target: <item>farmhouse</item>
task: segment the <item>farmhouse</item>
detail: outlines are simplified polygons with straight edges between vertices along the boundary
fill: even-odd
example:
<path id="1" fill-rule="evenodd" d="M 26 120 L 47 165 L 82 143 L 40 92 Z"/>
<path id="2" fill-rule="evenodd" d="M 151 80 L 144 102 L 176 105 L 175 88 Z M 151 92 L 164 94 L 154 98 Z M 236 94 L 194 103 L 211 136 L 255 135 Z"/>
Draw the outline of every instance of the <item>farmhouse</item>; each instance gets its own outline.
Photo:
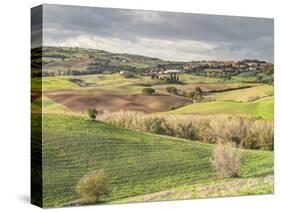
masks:
<path id="1" fill-rule="evenodd" d="M 163 72 L 166 74 L 172 74 L 181 73 L 181 71 L 179 70 L 167 70 Z"/>
<path id="2" fill-rule="evenodd" d="M 121 70 L 119 73 L 120 75 L 124 75 L 129 73 L 126 71 Z"/>

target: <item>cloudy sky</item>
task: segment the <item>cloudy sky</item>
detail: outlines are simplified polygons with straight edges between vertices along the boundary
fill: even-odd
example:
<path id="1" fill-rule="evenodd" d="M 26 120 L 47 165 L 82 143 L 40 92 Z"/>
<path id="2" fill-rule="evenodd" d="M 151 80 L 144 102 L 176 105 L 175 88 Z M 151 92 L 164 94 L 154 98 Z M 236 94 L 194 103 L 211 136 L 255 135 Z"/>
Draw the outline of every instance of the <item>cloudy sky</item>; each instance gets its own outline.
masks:
<path id="1" fill-rule="evenodd" d="M 221 60 L 232 59 L 236 60 L 248 58 L 254 58 L 273 61 L 273 48 L 274 44 L 273 33 L 273 19 L 205 15 L 163 12 L 99 8 L 50 5 L 44 5 L 43 14 L 44 25 L 43 36 L 43 45 L 80 47 L 101 49 L 113 52 L 124 53 L 131 53 L 155 57 L 167 60 L 187 61 L 204 59 L 206 60 L 217 59 Z"/>

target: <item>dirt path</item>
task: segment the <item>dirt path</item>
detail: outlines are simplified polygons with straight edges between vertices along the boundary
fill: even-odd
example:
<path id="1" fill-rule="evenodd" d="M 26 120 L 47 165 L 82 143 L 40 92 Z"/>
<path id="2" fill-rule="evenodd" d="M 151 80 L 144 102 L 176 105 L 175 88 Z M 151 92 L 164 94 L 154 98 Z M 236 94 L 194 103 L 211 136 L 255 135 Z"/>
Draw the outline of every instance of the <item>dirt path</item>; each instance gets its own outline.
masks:
<path id="1" fill-rule="evenodd" d="M 272 174 L 264 177 L 258 178 L 231 178 L 219 181 L 219 180 L 208 183 L 199 184 L 195 184 L 191 186 L 187 186 L 186 188 L 181 188 L 181 187 L 173 189 L 152 193 L 148 194 L 140 195 L 133 197 L 128 198 L 113 202 L 114 203 L 120 203 L 141 202 L 150 201 L 173 200 L 182 199 L 205 198 L 216 197 L 245 195 L 247 193 L 248 195 L 267 194 L 273 192 L 273 184 L 274 180 Z"/>

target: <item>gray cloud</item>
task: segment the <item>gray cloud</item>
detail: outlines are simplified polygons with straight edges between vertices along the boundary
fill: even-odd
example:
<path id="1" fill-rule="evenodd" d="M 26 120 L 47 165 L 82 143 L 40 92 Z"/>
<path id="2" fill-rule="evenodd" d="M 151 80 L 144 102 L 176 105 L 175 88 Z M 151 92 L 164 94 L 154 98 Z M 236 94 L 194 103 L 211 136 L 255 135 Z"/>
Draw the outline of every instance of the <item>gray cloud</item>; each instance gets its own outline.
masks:
<path id="1" fill-rule="evenodd" d="M 55 5 L 44 5 L 43 19 L 44 21 L 44 45 L 79 45 L 82 47 L 98 47 L 107 50 L 140 54 L 144 54 L 165 59 L 178 60 L 203 59 L 231 59 L 254 58 L 263 59 L 273 61 L 273 50 L 274 46 L 273 31 L 273 19 L 206 15 L 181 13 L 146 11 L 118 9 L 113 9 L 86 7 L 63 6 Z"/>
<path id="2" fill-rule="evenodd" d="M 38 6 L 31 9 L 31 46 L 32 48 L 36 47 L 40 47 L 42 44 L 42 14 L 43 9 L 42 6 Z"/>

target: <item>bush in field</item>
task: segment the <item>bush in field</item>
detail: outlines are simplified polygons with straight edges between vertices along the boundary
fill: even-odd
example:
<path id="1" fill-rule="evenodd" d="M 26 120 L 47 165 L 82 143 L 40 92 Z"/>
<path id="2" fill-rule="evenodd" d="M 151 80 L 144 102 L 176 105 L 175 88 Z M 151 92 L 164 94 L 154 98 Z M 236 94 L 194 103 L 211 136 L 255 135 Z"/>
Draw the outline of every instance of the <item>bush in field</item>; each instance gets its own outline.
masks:
<path id="1" fill-rule="evenodd" d="M 196 95 L 200 95 L 201 96 L 202 95 L 202 91 L 200 87 L 196 87 L 195 89 L 195 93 Z"/>
<path id="2" fill-rule="evenodd" d="M 202 102 L 203 100 L 203 96 L 201 95 L 195 95 L 194 99 L 193 97 L 194 102 Z"/>
<path id="3" fill-rule="evenodd" d="M 193 100 L 195 100 L 197 102 L 201 102 L 203 98 L 202 94 L 203 92 L 200 87 L 196 87 L 194 93 L 196 94 L 193 96 Z"/>
<path id="4" fill-rule="evenodd" d="M 243 117 L 232 115 L 178 115 L 146 114 L 141 112 L 125 111 L 121 111 L 117 112 L 105 112 L 98 117 L 101 120 L 124 127 L 146 132 L 172 136 L 193 140 L 199 140 L 208 143 L 229 142 L 248 149 L 254 149 L 273 150 L 274 146 L 274 132 L 273 123 L 269 121 L 255 119 L 248 117 Z"/>
<path id="5" fill-rule="evenodd" d="M 98 111 L 94 108 L 90 108 L 87 110 L 88 116 L 91 118 L 89 119 L 95 120 L 98 113 Z"/>
<path id="6" fill-rule="evenodd" d="M 184 91 L 183 93 L 183 97 L 184 96 L 188 98 L 192 98 L 191 99 L 195 97 L 196 93 L 195 95 L 195 91 L 192 91 L 188 92 Z"/>
<path id="7" fill-rule="evenodd" d="M 108 185 L 109 183 L 109 179 L 107 175 L 106 175 L 104 171 L 93 171 L 83 176 L 79 181 L 76 187 L 76 192 L 79 193 L 83 201 L 83 202 L 88 203 L 92 203 L 90 204 L 96 203 L 101 199 L 99 198 L 109 193 Z"/>
<path id="8" fill-rule="evenodd" d="M 186 92 L 186 91 L 183 92 L 183 96 L 187 97 L 188 98 L 192 99 L 197 102 L 201 102 L 203 99 L 202 91 L 200 87 L 196 87 L 195 90 L 195 91 Z"/>
<path id="9" fill-rule="evenodd" d="M 249 149 L 256 149 L 269 150 L 273 150 L 274 148 L 274 130 L 273 123 L 268 122 L 264 120 L 259 120 L 255 121 L 252 121 L 250 127 L 245 127 L 246 134 L 244 138 L 243 140 L 242 138 L 242 146 Z"/>
<path id="10" fill-rule="evenodd" d="M 225 143 L 220 142 L 214 149 L 211 161 L 213 167 L 219 177 L 238 177 L 238 173 L 241 160 L 241 154 L 236 146 L 229 142 Z"/>
<path id="11" fill-rule="evenodd" d="M 179 92 L 178 91 L 176 87 L 167 87 L 166 90 L 167 92 L 175 95 Z"/>
<path id="12" fill-rule="evenodd" d="M 165 119 L 161 117 L 152 117 L 145 119 L 145 122 L 144 120 L 146 131 L 147 131 L 151 133 L 158 134 L 166 134 L 166 126 Z"/>
<path id="13" fill-rule="evenodd" d="M 151 95 L 155 93 L 155 90 L 152 88 L 144 88 L 142 91 L 143 94 L 146 94 Z"/>
<path id="14" fill-rule="evenodd" d="M 125 72 L 121 75 L 125 78 L 134 78 L 135 77 L 133 73 L 127 72 Z"/>
<path id="15" fill-rule="evenodd" d="M 210 120 L 208 129 L 207 130 L 205 134 L 203 139 L 206 140 L 210 141 L 210 143 L 223 142 L 228 142 L 235 143 L 238 145 L 240 145 L 245 134 L 245 128 L 246 126 L 244 121 L 246 120 L 246 119 L 239 117 L 219 116 L 218 115 L 217 119 Z"/>
<path id="16" fill-rule="evenodd" d="M 273 150 L 274 130 L 273 123 L 263 120 L 259 120 L 252 118 L 247 118 L 236 116 L 219 115 L 215 118 L 210 120 L 208 124 L 208 127 L 202 135 L 200 139 L 209 143 L 216 143 L 222 141 L 227 141 L 248 149 L 254 149 Z"/>

